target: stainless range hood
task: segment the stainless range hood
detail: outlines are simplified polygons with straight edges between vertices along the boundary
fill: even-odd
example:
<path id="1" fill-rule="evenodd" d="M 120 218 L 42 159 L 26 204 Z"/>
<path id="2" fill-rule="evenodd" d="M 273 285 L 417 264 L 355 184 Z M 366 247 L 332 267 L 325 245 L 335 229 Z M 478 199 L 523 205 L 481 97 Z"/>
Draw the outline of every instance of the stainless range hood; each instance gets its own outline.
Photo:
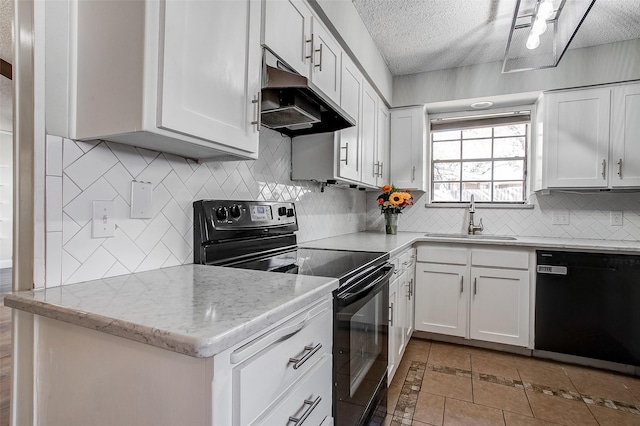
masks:
<path id="1" fill-rule="evenodd" d="M 291 137 L 302 135 L 331 132 L 354 126 L 356 121 L 334 102 L 323 94 L 315 85 L 304 76 L 265 64 L 265 83 L 262 89 L 261 118 L 262 125 Z"/>

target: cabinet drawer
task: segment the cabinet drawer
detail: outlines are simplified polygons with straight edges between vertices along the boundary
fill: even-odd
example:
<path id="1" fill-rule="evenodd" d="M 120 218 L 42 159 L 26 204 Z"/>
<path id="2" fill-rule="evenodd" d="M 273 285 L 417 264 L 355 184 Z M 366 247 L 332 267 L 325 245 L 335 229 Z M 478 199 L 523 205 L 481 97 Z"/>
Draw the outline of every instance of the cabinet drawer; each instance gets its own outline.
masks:
<path id="1" fill-rule="evenodd" d="M 271 403 L 282 395 L 292 384 L 298 380 L 327 354 L 331 357 L 332 347 L 332 310 L 330 301 L 327 301 L 238 349 L 234 354 L 248 353 L 247 358 L 233 369 L 234 426 L 243 426 L 251 424 Z M 253 348 L 259 348 L 254 354 Z M 299 359 L 297 363 L 290 359 Z M 327 377 L 331 377 L 330 371 Z"/>
<path id="2" fill-rule="evenodd" d="M 287 425 L 294 424 L 289 418 L 296 418 L 301 420 L 306 417 L 303 425 L 316 426 L 325 425 L 327 418 L 331 418 L 332 410 L 332 361 L 331 353 L 323 356 L 322 360 L 315 365 L 307 375 L 279 400 L 275 402 L 266 415 L 251 425 Z"/>
<path id="3" fill-rule="evenodd" d="M 426 262 L 448 264 L 467 265 L 468 261 L 468 248 L 447 247 L 426 245 L 424 246 L 418 246 L 417 251 L 417 262 Z"/>
<path id="4" fill-rule="evenodd" d="M 473 249 L 471 255 L 471 262 L 472 266 L 483 266 L 504 268 L 517 269 L 528 269 L 529 265 L 529 253 L 525 251 L 503 250 L 487 250 Z"/>

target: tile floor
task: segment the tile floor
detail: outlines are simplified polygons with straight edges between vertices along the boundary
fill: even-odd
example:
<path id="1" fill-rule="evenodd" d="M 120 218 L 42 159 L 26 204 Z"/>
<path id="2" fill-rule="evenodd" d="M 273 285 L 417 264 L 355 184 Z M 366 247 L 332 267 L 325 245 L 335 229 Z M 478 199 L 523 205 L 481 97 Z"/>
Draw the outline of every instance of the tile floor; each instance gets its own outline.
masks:
<path id="1" fill-rule="evenodd" d="M 387 426 L 411 425 L 416 426 L 436 425 L 441 426 L 469 425 L 473 426 L 494 425 L 516 426 L 575 425 L 625 426 L 630 425 L 640 426 L 640 378 L 522 356 L 464 346 L 414 339 L 409 342 L 402 361 L 389 388 Z"/>

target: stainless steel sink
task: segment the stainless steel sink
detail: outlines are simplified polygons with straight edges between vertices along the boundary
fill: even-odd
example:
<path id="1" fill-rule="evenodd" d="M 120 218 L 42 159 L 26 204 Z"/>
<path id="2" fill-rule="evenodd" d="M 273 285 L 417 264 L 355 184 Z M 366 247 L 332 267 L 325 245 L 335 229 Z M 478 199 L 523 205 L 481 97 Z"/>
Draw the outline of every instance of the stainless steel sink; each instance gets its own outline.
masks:
<path id="1" fill-rule="evenodd" d="M 475 239 L 498 240 L 508 240 L 510 241 L 517 240 L 517 238 L 510 236 L 485 235 L 477 234 L 474 235 L 470 234 L 454 234 L 432 233 L 427 233 L 424 235 L 428 237 L 441 238 L 445 238 L 468 239 Z"/>

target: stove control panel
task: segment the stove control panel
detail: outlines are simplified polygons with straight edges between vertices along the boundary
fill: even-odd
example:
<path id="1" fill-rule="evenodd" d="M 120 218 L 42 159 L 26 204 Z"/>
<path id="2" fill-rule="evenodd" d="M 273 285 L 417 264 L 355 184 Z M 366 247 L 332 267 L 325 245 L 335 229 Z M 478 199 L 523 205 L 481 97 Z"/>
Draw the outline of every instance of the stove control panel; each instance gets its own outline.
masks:
<path id="1" fill-rule="evenodd" d="M 215 229 L 222 230 L 233 230 L 257 228 L 264 228 L 277 227 L 285 225 L 297 225 L 297 221 L 294 203 L 284 202 L 260 201 L 208 200 L 204 200 L 199 202 L 208 221 L 212 224 Z"/>

